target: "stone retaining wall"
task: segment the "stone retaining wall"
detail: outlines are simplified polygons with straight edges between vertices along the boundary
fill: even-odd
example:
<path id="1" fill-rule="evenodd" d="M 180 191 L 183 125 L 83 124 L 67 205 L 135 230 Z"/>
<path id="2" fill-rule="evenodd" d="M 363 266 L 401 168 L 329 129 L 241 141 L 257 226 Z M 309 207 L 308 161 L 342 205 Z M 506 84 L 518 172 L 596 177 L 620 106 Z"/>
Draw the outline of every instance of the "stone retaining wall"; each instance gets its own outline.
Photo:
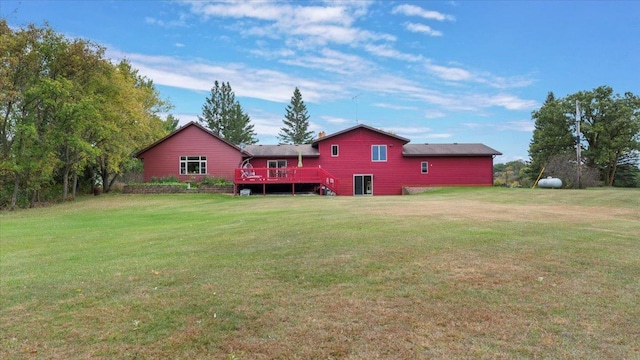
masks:
<path id="1" fill-rule="evenodd" d="M 178 185 L 159 185 L 125 185 L 122 190 L 122 194 L 161 194 L 184 193 L 210 193 L 233 194 L 233 185 L 203 185 L 198 188 L 185 189 L 186 187 Z"/>

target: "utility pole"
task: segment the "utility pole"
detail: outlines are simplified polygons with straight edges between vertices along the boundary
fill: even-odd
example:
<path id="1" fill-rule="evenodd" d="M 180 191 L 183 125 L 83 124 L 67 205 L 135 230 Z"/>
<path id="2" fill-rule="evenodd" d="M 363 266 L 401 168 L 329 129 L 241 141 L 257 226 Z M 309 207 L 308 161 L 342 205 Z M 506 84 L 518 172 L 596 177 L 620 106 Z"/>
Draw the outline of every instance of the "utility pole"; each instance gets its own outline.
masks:
<path id="1" fill-rule="evenodd" d="M 577 164 L 577 168 L 578 188 L 580 189 L 582 188 L 581 177 L 581 139 L 580 125 L 581 121 L 581 116 L 579 104 L 578 100 L 576 100 L 576 140 L 577 144 L 576 146 Z"/>

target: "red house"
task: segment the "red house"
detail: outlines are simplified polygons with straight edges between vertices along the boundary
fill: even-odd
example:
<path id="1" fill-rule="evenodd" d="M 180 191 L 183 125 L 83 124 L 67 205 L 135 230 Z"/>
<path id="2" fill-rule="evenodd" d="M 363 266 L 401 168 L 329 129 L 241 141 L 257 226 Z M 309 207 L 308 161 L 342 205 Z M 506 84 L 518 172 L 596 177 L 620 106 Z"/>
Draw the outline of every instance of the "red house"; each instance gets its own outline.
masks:
<path id="1" fill-rule="evenodd" d="M 154 178 L 173 176 L 182 181 L 198 180 L 205 176 L 224 178 L 230 180 L 234 179 L 234 170 L 243 159 L 241 148 L 226 141 L 195 122 L 191 122 L 145 148 L 137 153 L 136 157 L 144 161 L 144 182 L 150 182 Z"/>
<path id="2" fill-rule="evenodd" d="M 192 122 L 139 152 L 137 157 L 144 160 L 144 179 L 149 182 L 152 177 L 175 176 L 184 181 L 204 176 L 223 177 L 234 182 L 236 190 L 249 189 L 255 192 L 289 192 L 308 191 L 330 192 L 340 195 L 400 195 L 405 187 L 461 186 L 491 186 L 493 182 L 493 157 L 502 153 L 482 144 L 410 144 L 408 139 L 361 124 L 330 135 L 320 137 L 309 145 L 249 145 L 242 149 L 225 141 L 198 124 Z"/>

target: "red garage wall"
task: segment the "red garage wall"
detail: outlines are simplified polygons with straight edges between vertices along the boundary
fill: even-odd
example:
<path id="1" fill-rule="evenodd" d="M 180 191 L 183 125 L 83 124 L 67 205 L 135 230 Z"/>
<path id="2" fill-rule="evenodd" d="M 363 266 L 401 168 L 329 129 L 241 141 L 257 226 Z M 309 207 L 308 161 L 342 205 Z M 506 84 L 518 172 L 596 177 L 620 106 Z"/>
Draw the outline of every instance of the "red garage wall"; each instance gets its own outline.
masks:
<path id="1" fill-rule="evenodd" d="M 491 186 L 493 183 L 493 156 L 468 156 L 466 157 L 443 157 L 405 158 L 406 168 L 402 181 L 402 186 L 445 186 L 449 185 L 468 186 Z M 425 161 L 428 163 L 428 173 L 424 174 L 421 173 L 421 163 Z"/>
<path id="2" fill-rule="evenodd" d="M 191 123 L 171 135 L 139 153 L 137 157 L 144 160 L 144 181 L 149 182 L 152 177 L 160 177 L 175 176 L 181 181 L 187 181 L 193 178 L 198 179 L 205 176 L 224 178 L 230 181 L 234 181 L 234 169 L 241 163 L 242 157 L 239 149 L 223 141 L 196 124 Z M 207 156 L 207 175 L 180 175 L 180 156 Z"/>

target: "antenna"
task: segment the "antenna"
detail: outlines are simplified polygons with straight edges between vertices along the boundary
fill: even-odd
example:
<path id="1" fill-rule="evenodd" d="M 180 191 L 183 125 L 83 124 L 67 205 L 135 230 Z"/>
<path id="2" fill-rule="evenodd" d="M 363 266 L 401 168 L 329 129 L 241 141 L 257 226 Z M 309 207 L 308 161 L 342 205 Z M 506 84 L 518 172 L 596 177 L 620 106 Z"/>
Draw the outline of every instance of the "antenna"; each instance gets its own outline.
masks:
<path id="1" fill-rule="evenodd" d="M 359 124 L 358 117 L 358 97 L 362 94 L 360 93 L 352 97 L 352 100 L 355 100 L 356 106 L 356 124 Z"/>

